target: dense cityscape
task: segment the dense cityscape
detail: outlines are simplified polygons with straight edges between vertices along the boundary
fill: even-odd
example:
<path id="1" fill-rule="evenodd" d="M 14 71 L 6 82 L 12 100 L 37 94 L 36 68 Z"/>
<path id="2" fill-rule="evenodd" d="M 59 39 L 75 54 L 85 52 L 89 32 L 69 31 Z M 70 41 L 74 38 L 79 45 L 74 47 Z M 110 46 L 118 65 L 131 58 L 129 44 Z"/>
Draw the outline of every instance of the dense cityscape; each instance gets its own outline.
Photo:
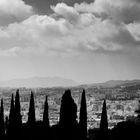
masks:
<path id="1" fill-rule="evenodd" d="M 99 128 L 101 115 L 103 99 L 106 99 L 107 105 L 108 118 L 108 122 L 109 128 L 113 128 L 118 122 L 126 120 L 132 119 L 136 116 L 135 111 L 137 109 L 138 105 L 138 101 L 140 96 L 140 92 L 139 88 L 140 86 L 136 86 L 128 87 L 124 86 L 112 87 L 114 88 L 108 87 L 87 87 L 86 90 L 87 108 L 88 118 L 87 123 L 88 121 L 88 128 Z M 35 96 L 36 120 L 42 120 L 43 116 L 44 103 L 46 94 L 48 97 L 49 111 L 50 125 L 56 124 L 59 120 L 59 115 L 61 102 L 61 98 L 65 90 L 65 88 L 37 88 L 33 89 L 25 88 L 20 88 L 21 102 L 21 108 L 22 120 L 23 122 L 27 122 L 27 117 L 28 113 L 30 96 L 30 92 L 31 90 L 34 92 Z M 4 100 L 4 109 L 5 116 L 8 116 L 10 107 L 11 94 L 16 92 L 16 89 L 7 88 L 3 88 L 0 90 L 1 94 L 1 96 Z M 73 87 L 75 88 L 71 88 L 72 94 L 73 97 L 78 107 L 78 111 L 77 115 L 79 116 L 80 105 L 81 99 L 82 87 Z"/>

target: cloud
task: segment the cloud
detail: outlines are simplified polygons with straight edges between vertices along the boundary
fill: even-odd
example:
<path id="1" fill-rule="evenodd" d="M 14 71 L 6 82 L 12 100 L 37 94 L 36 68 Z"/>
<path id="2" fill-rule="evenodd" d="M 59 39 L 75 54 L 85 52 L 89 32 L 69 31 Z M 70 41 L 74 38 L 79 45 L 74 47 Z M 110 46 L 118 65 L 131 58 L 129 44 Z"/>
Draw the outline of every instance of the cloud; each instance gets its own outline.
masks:
<path id="1" fill-rule="evenodd" d="M 17 21 L 21 21 L 27 18 L 33 14 L 33 7 L 29 5 L 25 4 L 26 3 L 22 0 L 0 0 L 0 25 L 6 25 L 13 22 Z"/>
<path id="2" fill-rule="evenodd" d="M 75 4 L 75 9 L 80 12 L 88 12 L 93 13 L 97 16 L 99 16 L 103 18 L 109 18 L 117 22 L 131 23 L 135 21 L 140 21 L 140 1 L 138 0 L 119 0 L 115 1 L 109 0 L 95 0 L 95 1 L 89 4 L 88 4 L 84 2 L 80 4 Z"/>
<path id="3" fill-rule="evenodd" d="M 61 16 L 66 19 L 71 23 L 76 23 L 77 22 L 79 18 L 79 14 L 74 8 L 69 6 L 64 3 L 59 3 L 55 6 L 51 6 L 51 8 L 56 14 Z"/>
<path id="4" fill-rule="evenodd" d="M 0 50 L 0 56 L 2 53 L 6 56 L 11 54 L 12 56 L 21 55 L 28 55 L 32 54 L 37 55 L 62 55 L 69 56 L 74 55 L 94 53 L 98 52 L 103 53 L 110 52 L 108 53 L 113 53 L 129 51 L 139 48 L 140 44 L 139 23 L 133 23 L 129 24 L 123 23 L 117 24 L 109 18 L 104 18 L 104 21 L 101 16 L 97 16 L 91 12 L 82 12 L 78 10 L 74 7 L 69 6 L 63 3 L 60 3 L 52 7 L 53 11 L 54 11 L 53 15 L 33 15 L 20 22 L 12 23 L 5 27 L 0 26 L 0 41 L 1 45 Z"/>

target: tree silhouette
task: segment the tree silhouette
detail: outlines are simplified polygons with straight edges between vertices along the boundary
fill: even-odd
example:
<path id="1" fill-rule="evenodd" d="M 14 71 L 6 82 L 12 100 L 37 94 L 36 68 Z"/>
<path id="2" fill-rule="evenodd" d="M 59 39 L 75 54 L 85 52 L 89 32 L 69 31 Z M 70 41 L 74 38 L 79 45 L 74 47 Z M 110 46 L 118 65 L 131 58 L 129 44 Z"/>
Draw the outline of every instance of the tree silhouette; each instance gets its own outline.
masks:
<path id="1" fill-rule="evenodd" d="M 71 92 L 70 90 L 66 90 L 63 96 L 62 97 L 60 112 L 60 124 L 62 124 L 66 126 L 70 125 L 76 122 L 77 114 L 77 107 L 74 101 L 71 96 Z"/>
<path id="2" fill-rule="evenodd" d="M 60 136 L 61 134 L 60 139 L 64 139 L 63 140 L 68 138 L 69 137 L 69 139 L 73 139 L 73 140 L 78 138 L 78 131 L 77 127 L 78 129 L 78 124 L 76 120 L 77 116 L 77 107 L 71 95 L 71 91 L 70 90 L 66 90 L 63 96 L 62 97 L 61 104 L 60 113 L 60 117 L 59 124 L 61 129 Z M 66 137 L 67 135 L 68 137 Z"/>
<path id="3" fill-rule="evenodd" d="M 108 124 L 107 113 L 106 106 L 106 102 L 104 99 L 103 105 L 101 117 L 100 126 L 100 133 L 99 138 L 100 140 L 104 139 L 108 139 Z"/>
<path id="4" fill-rule="evenodd" d="M 31 92 L 30 100 L 29 107 L 28 117 L 27 126 L 27 130 L 25 130 L 26 132 L 25 138 L 28 137 L 30 138 L 28 139 L 37 139 L 38 137 L 37 136 L 39 132 L 38 133 L 36 129 L 36 125 L 35 110 L 34 95 L 32 91 Z"/>
<path id="5" fill-rule="evenodd" d="M 43 120 L 43 125 L 48 128 L 49 126 L 49 121 L 48 108 L 48 97 L 46 95 L 46 98 L 44 106 Z"/>
<path id="6" fill-rule="evenodd" d="M 11 103 L 10 110 L 9 119 L 9 123 L 12 124 L 14 120 L 15 110 L 14 99 L 14 95 L 12 93 Z"/>
<path id="7" fill-rule="evenodd" d="M 49 109 L 48 104 L 48 98 L 46 95 L 45 104 L 44 102 L 44 107 L 43 118 L 42 127 L 39 131 L 40 135 L 40 137 L 50 137 L 50 131 L 49 120 L 48 107 Z M 39 122 L 38 121 L 38 123 L 39 123 Z"/>
<path id="8" fill-rule="evenodd" d="M 85 139 L 84 140 L 87 138 L 87 111 L 86 100 L 85 91 L 84 89 L 82 94 L 81 101 L 80 113 L 79 126 L 81 135 L 81 139 Z"/>
<path id="9" fill-rule="evenodd" d="M 3 138 L 5 134 L 4 120 L 4 110 L 3 103 L 3 99 L 1 99 L 1 103 L 0 112 L 0 137 L 2 137 Z"/>
<path id="10" fill-rule="evenodd" d="M 16 92 L 15 101 L 15 125 L 16 137 L 15 135 L 16 139 L 19 139 L 20 134 L 21 134 L 22 121 L 21 112 L 20 105 L 20 101 L 19 88 Z"/>
<path id="11" fill-rule="evenodd" d="M 105 131 L 108 130 L 108 123 L 107 114 L 106 105 L 106 101 L 104 99 L 103 105 L 101 117 L 100 125 L 100 129 L 101 131 Z"/>
<path id="12" fill-rule="evenodd" d="M 19 129 L 21 127 L 22 121 L 21 115 L 20 102 L 19 90 L 16 91 L 15 102 L 15 119 L 16 117 L 15 121 L 16 125 L 18 128 Z"/>
<path id="13" fill-rule="evenodd" d="M 15 109 L 14 100 L 14 96 L 12 93 L 11 102 L 10 110 L 9 117 L 9 121 L 7 133 L 8 133 L 8 137 L 9 137 L 13 138 L 15 133 L 14 128 L 15 130 L 15 118 L 16 120 L 15 115 Z"/>
<path id="14" fill-rule="evenodd" d="M 36 120 L 35 117 L 35 107 L 34 100 L 34 96 L 33 92 L 31 92 L 30 101 L 29 109 L 28 118 L 28 123 L 30 126 L 34 125 Z"/>
<path id="15" fill-rule="evenodd" d="M 8 131 L 9 123 L 9 119 L 7 115 L 5 118 L 5 134 L 8 135 Z"/>

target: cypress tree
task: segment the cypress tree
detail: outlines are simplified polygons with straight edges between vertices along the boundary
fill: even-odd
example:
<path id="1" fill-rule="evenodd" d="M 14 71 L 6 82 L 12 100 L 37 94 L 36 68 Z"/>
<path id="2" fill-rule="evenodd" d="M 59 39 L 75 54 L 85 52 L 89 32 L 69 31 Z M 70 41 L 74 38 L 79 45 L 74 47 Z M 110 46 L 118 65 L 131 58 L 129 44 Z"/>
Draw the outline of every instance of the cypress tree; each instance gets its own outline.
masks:
<path id="1" fill-rule="evenodd" d="M 63 124 L 61 125 L 66 126 L 74 124 L 76 122 L 77 114 L 77 107 L 71 95 L 71 91 L 70 90 L 66 90 L 63 96 L 62 97 L 60 112 L 60 124 Z"/>
<path id="2" fill-rule="evenodd" d="M 20 99 L 19 90 L 16 91 L 15 102 L 15 115 L 16 119 L 16 123 L 19 127 L 22 123 L 21 113 L 20 104 Z"/>
<path id="3" fill-rule="evenodd" d="M 5 134 L 4 120 L 4 110 L 3 103 L 3 99 L 1 99 L 1 103 L 0 114 L 0 135 L 2 138 Z"/>
<path id="4" fill-rule="evenodd" d="M 9 117 L 9 121 L 8 128 L 7 132 L 9 137 L 13 136 L 12 137 L 13 139 L 14 135 L 15 131 L 14 132 L 15 126 L 15 118 L 16 120 L 15 115 L 15 109 L 14 100 L 14 96 L 12 93 L 11 102 L 10 110 Z"/>
<path id="5" fill-rule="evenodd" d="M 9 133 L 8 132 L 9 123 L 9 119 L 7 115 L 5 118 L 5 134 Z"/>
<path id="6" fill-rule="evenodd" d="M 15 110 L 14 99 L 14 95 L 12 93 L 11 104 L 10 108 L 9 121 L 9 125 L 15 124 L 14 123 L 15 119 L 14 121 L 15 117 Z"/>
<path id="7" fill-rule="evenodd" d="M 102 111 L 100 124 L 100 128 L 101 132 L 107 132 L 108 128 L 108 124 L 107 113 L 106 106 L 106 102 L 104 99 Z"/>
<path id="8" fill-rule="evenodd" d="M 70 90 L 66 90 L 63 96 L 62 97 L 60 111 L 60 118 L 59 125 L 61 129 L 60 135 L 60 139 L 63 140 L 68 139 L 66 138 L 73 140 L 77 140 L 79 136 L 78 135 L 78 124 L 76 119 L 77 117 L 77 107 L 71 95 L 71 91 Z"/>
<path id="9" fill-rule="evenodd" d="M 34 125 L 36 120 L 35 117 L 35 107 L 34 100 L 34 96 L 33 92 L 31 92 L 30 101 L 29 109 L 28 118 L 28 123 L 30 126 Z"/>
<path id="10" fill-rule="evenodd" d="M 86 100 L 85 91 L 84 89 L 82 95 L 81 100 L 80 115 L 79 124 L 81 136 L 81 138 L 85 140 L 87 137 L 87 109 Z"/>
<path id="11" fill-rule="evenodd" d="M 21 114 L 20 110 L 21 112 L 20 105 L 20 99 L 19 90 L 16 91 L 15 102 L 15 127 L 17 134 L 16 133 L 16 138 L 18 138 L 21 132 L 22 120 Z"/>
<path id="12" fill-rule="evenodd" d="M 43 124 L 45 127 L 49 127 L 49 121 L 48 108 L 49 108 L 48 105 L 48 97 L 46 95 L 46 98 L 44 106 L 43 120 Z"/>

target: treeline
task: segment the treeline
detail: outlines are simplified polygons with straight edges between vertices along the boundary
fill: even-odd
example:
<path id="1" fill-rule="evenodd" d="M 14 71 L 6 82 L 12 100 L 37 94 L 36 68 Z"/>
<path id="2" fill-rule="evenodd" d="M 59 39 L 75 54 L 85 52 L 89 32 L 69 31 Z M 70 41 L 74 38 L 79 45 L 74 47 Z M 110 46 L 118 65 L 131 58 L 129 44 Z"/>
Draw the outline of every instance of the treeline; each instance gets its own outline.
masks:
<path id="1" fill-rule="evenodd" d="M 85 90 L 83 90 L 81 98 L 81 103 L 80 110 L 79 121 L 77 121 L 77 106 L 73 99 L 71 95 L 71 91 L 70 90 L 66 90 L 62 97 L 60 111 L 60 118 L 58 124 L 51 126 L 50 125 L 49 120 L 49 116 L 48 112 L 49 108 L 48 104 L 48 100 L 47 95 L 44 105 L 43 121 L 36 121 L 35 110 L 34 95 L 32 91 L 31 93 L 29 107 L 28 117 L 28 121 L 25 123 L 22 122 L 20 99 L 19 90 L 16 91 L 16 96 L 12 95 L 11 100 L 11 104 L 10 108 L 9 117 L 4 118 L 4 114 L 3 99 L 1 99 L 0 114 L 0 139 L 3 140 L 16 139 L 14 140 L 27 139 L 38 139 L 59 140 L 94 140 L 92 139 L 98 140 L 107 139 L 111 140 L 123 139 L 127 137 L 128 135 L 131 139 L 131 134 L 135 134 L 136 135 L 132 135 L 133 137 L 139 135 L 140 128 L 140 124 L 139 121 L 140 115 L 138 115 L 138 121 L 129 121 L 116 124 L 118 125 L 111 130 L 108 129 L 108 122 L 107 115 L 106 102 L 104 99 L 103 105 L 100 124 L 100 128 L 99 129 L 87 130 L 87 110 L 86 95 Z"/>

